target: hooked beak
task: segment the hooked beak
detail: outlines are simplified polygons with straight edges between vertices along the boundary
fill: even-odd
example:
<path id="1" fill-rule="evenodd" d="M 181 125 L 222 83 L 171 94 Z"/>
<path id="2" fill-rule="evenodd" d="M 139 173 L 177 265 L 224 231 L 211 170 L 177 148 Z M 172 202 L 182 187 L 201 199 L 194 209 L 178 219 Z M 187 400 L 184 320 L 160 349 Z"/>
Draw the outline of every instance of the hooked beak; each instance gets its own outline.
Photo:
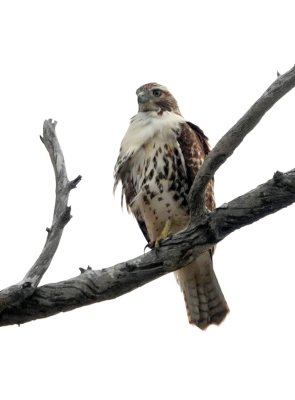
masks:
<path id="1" fill-rule="evenodd" d="M 147 92 L 146 94 L 143 90 L 142 92 L 139 92 L 137 96 L 138 96 L 138 103 L 141 104 L 142 104 L 148 101 L 149 100 L 148 97 Z"/>

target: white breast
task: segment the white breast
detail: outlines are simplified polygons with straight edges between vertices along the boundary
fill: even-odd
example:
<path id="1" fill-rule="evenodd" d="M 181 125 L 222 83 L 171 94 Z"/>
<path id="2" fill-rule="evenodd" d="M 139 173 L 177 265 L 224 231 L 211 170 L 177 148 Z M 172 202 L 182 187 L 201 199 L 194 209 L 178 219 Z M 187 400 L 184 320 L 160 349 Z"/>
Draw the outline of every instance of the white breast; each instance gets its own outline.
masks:
<path id="1" fill-rule="evenodd" d="M 183 117 L 174 113 L 166 111 L 162 115 L 158 115 L 156 111 L 150 112 L 140 112 L 131 119 L 130 125 L 121 143 L 121 154 L 128 157 L 129 155 L 134 154 L 145 144 L 151 140 L 156 134 L 158 139 L 164 142 L 167 142 L 178 128 L 180 123 L 185 122 Z"/>

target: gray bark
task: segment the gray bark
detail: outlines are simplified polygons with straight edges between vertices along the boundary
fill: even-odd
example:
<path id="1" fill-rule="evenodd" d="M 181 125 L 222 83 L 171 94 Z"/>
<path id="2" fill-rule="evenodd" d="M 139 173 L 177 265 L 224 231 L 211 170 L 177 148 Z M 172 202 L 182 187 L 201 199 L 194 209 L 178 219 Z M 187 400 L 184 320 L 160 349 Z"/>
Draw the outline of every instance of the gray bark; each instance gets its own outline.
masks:
<path id="1" fill-rule="evenodd" d="M 47 228 L 48 235 L 44 246 L 39 257 L 20 282 L 5 289 L 0 292 L 0 312 L 7 308 L 18 307 L 27 298 L 33 294 L 45 273 L 49 267 L 52 260 L 57 249 L 65 226 L 71 217 L 70 213 L 71 209 L 67 205 L 69 194 L 72 189 L 75 188 L 81 179 L 80 175 L 74 180 L 70 182 L 68 179 L 63 154 L 56 136 L 55 131 L 56 122 L 50 120 L 44 121 L 43 132 L 43 136 L 40 137 L 50 155 L 55 174 L 56 186 L 56 194 L 55 205 L 52 224 L 51 228 Z"/>
<path id="2" fill-rule="evenodd" d="M 0 292 L 0 325 L 19 324 L 97 302 L 118 297 L 163 275 L 186 265 L 203 252 L 222 240 L 233 231 L 256 221 L 295 202 L 295 169 L 286 173 L 276 172 L 273 178 L 256 188 L 209 213 L 203 207 L 204 192 L 207 184 L 217 170 L 271 107 L 283 96 L 295 86 L 295 66 L 289 71 L 279 77 L 237 123 L 217 144 L 204 163 L 192 186 L 190 203 L 192 212 L 191 223 L 187 229 L 162 242 L 159 250 L 153 250 L 134 259 L 100 270 L 81 270 L 81 275 L 65 281 L 38 287 L 41 279 L 48 268 L 58 246 L 64 228 L 70 218 L 70 209 L 67 205 L 69 193 L 80 180 L 80 176 L 72 182 L 68 181 L 63 156 L 55 134 L 55 124 L 50 120 L 44 122 L 43 141 L 50 155 L 56 178 L 56 202 L 52 226 L 48 231 L 47 241 L 38 259 L 21 282 Z"/>
<path id="3" fill-rule="evenodd" d="M 198 218 L 204 211 L 204 193 L 207 185 L 221 165 L 232 155 L 234 151 L 241 143 L 247 134 L 251 132 L 265 114 L 274 104 L 294 87 L 295 83 L 295 66 L 283 75 L 279 75 L 277 78 L 236 124 L 223 136 L 215 146 L 207 157 L 194 182 L 190 191 L 190 207 L 192 214 L 192 221 Z"/>

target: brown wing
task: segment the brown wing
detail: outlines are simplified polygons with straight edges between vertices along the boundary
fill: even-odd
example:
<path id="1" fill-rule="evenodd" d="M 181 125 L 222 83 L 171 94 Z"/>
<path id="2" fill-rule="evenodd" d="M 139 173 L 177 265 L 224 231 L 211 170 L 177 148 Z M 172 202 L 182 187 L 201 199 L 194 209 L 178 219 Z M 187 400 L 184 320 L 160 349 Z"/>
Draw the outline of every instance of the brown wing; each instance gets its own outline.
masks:
<path id="1" fill-rule="evenodd" d="M 206 156 L 210 151 L 208 139 L 200 128 L 196 125 L 190 122 L 185 122 L 187 123 L 181 124 L 181 128 L 179 133 L 178 140 L 184 159 L 187 171 L 188 183 L 190 189 L 195 177 L 201 166 Z M 207 208 L 211 210 L 215 208 L 215 204 L 213 186 L 213 180 L 209 182 L 207 189 L 205 203 Z"/>
<path id="2" fill-rule="evenodd" d="M 192 129 L 199 139 L 203 147 L 206 156 L 210 151 L 210 147 L 208 141 L 209 140 L 208 138 L 200 128 L 196 125 L 188 121 L 186 121 L 186 124 Z"/>
<path id="3" fill-rule="evenodd" d="M 130 209 L 130 206 L 137 193 L 136 192 L 130 175 L 130 171 L 126 168 L 123 169 L 122 169 L 118 172 L 118 176 L 116 177 L 117 181 L 121 179 L 122 185 L 122 189 L 121 204 L 123 207 L 123 200 L 125 196 L 125 198 L 127 209 Z M 150 240 L 146 226 L 144 221 L 139 210 L 134 215 L 141 230 L 143 234 L 147 241 L 148 242 L 150 242 Z"/>

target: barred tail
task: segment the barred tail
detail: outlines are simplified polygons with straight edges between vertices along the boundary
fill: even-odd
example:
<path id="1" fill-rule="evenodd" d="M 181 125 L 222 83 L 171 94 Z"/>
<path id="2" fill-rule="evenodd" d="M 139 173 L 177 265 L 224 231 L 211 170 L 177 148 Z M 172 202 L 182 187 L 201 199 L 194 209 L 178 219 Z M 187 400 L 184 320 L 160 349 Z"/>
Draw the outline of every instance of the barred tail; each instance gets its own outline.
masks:
<path id="1" fill-rule="evenodd" d="M 177 271 L 176 272 L 176 278 L 184 294 L 184 296 L 189 322 L 196 325 L 201 329 L 205 329 L 211 324 L 219 324 L 223 321 L 229 310 L 228 306 L 221 290 L 213 269 L 212 258 L 210 252 L 206 252 L 199 257 L 189 265 Z"/>

